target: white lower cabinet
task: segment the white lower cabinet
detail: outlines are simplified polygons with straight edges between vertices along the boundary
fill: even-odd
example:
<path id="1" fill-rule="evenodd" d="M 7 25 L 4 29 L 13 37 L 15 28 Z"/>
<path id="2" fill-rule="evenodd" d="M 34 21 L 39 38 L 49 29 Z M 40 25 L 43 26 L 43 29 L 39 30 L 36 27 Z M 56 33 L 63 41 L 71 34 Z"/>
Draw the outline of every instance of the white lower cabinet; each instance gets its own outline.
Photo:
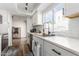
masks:
<path id="1" fill-rule="evenodd" d="M 43 56 L 43 40 L 35 36 L 33 36 L 33 41 L 35 42 L 31 45 L 34 45 L 32 47 L 33 49 L 32 50 L 35 56 Z M 36 47 L 36 48 L 35 49 L 35 47 Z"/>
<path id="2" fill-rule="evenodd" d="M 44 52 L 44 56 L 56 56 L 53 54 L 51 54 L 45 50 L 44 49 L 45 54 Z"/>
<path id="3" fill-rule="evenodd" d="M 44 55 L 47 56 L 47 55 L 54 56 L 76 56 L 76 55 L 72 53 L 61 48 L 52 44 L 48 42 L 44 41 Z"/>
<path id="4" fill-rule="evenodd" d="M 39 38 L 38 43 L 39 41 L 40 47 L 40 56 L 43 56 L 43 40 Z"/>
<path id="5" fill-rule="evenodd" d="M 38 37 L 35 36 L 33 36 L 34 44 L 33 48 L 34 48 L 33 53 L 35 53 L 35 56 L 77 56 L 73 53 L 65 49 L 64 49 L 58 46 L 59 46 L 44 40 Z M 39 47 L 39 50 L 38 47 Z M 35 48 L 34 47 L 35 47 Z"/>
<path id="6" fill-rule="evenodd" d="M 49 51 L 48 51 L 44 49 L 44 56 L 56 56 L 58 55 L 52 52 L 51 54 Z"/>

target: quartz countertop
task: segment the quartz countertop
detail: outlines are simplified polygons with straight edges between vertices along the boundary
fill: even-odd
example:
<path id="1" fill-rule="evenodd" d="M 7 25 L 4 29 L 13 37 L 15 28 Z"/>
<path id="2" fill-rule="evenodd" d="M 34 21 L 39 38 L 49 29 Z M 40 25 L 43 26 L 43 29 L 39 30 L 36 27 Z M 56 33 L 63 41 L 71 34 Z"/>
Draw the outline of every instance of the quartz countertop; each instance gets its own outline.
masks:
<path id="1" fill-rule="evenodd" d="M 77 55 L 79 55 L 79 39 L 69 38 L 70 37 L 57 36 L 51 36 L 43 37 L 41 34 L 37 33 L 29 33 L 31 34 L 42 39 L 54 44 L 58 45 L 60 47 L 73 53 Z"/>

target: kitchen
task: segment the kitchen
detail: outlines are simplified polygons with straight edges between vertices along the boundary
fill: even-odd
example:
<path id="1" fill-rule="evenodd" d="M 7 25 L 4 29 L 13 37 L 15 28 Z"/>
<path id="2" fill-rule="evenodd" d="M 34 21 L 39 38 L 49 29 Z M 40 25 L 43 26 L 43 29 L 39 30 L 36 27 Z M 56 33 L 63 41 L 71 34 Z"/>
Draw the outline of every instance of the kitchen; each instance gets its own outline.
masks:
<path id="1" fill-rule="evenodd" d="M 41 18 L 38 17 L 34 19 L 36 21 L 34 22 L 33 20 L 33 25 L 35 29 L 35 26 L 38 31 L 38 32 L 29 33 L 27 33 L 32 35 L 32 41 L 33 39 L 32 44 L 32 51 L 35 56 L 40 56 L 38 55 L 43 56 L 77 56 L 78 54 L 78 43 L 76 42 L 79 42 L 78 38 L 79 38 L 78 34 L 78 30 L 77 26 L 78 28 L 78 22 L 77 24 L 78 20 L 78 15 L 77 11 L 78 13 L 77 9 L 78 11 L 77 7 L 74 7 L 79 5 L 74 3 L 69 4 L 71 3 L 67 4 L 68 3 L 64 4 L 65 3 L 61 4 L 63 3 L 59 4 L 51 4 L 45 9 L 44 10 L 42 9 L 42 17 L 43 21 L 41 21 Z M 41 16 L 39 13 L 39 11 L 38 11 L 38 15 L 36 16 Z M 41 33 L 39 33 L 39 31 L 40 29 Z M 43 26 L 41 24 L 42 22 Z M 33 16 L 35 17 L 34 14 Z M 39 10 L 41 9 L 37 9 Z M 35 19 L 39 19 L 37 20 Z M 40 19 L 40 22 L 39 20 Z M 39 22 L 36 22 L 37 21 Z"/>
<path id="2" fill-rule="evenodd" d="M 4 32 L 8 34 L 8 46 L 12 46 L 13 37 L 14 38 L 26 38 L 27 43 L 30 51 L 32 54 L 32 56 L 79 56 L 79 46 L 78 48 L 79 42 L 79 31 L 78 33 L 79 28 L 78 27 L 79 17 L 78 15 L 79 9 L 78 7 L 79 3 L 15 3 L 11 4 L 7 3 L 9 4 L 4 4 L 3 6 L 13 5 L 11 6 L 14 6 L 9 8 L 12 8 L 10 11 L 8 6 L 8 8 L 3 8 L 1 6 L 3 5 L 1 5 L 0 8 L 2 8 L 2 11 L 1 9 L 0 11 L 1 12 L 3 13 L 0 15 L 4 15 L 3 20 L 4 25 L 3 23 L 3 25 L 1 24 L 0 25 L 0 26 L 2 29 L 0 29 L 1 33 L 0 35 L 2 38 L 2 35 Z M 11 27 L 14 27 L 16 33 L 13 34 L 12 32 L 13 28 Z M 5 16 L 8 19 L 8 21 L 5 20 Z M 15 4 L 18 7 L 16 8 L 15 9 Z M 1 41 L 2 39 L 1 37 L 0 44 L 1 46 Z M 0 56 L 1 54 L 1 48 L 0 50 Z M 4 29 L 8 29 L 6 30 L 2 30 Z M 8 12 L 4 11 L 7 10 Z M 19 28 L 20 30 L 16 29 Z M 14 10 L 16 9 L 17 11 Z M 0 18 L 0 20 L 1 19 L 3 18 Z M 21 34 L 16 34 L 19 33 Z M 5 15 L 4 14 L 5 12 Z M 1 20 L 0 21 L 1 22 Z"/>

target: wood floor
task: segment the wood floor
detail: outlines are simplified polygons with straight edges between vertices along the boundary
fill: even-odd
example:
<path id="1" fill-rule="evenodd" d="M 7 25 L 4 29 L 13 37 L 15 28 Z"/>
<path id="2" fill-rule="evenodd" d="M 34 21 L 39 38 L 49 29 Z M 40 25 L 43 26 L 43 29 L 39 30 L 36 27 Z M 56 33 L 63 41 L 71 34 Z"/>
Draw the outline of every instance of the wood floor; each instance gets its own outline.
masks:
<path id="1" fill-rule="evenodd" d="M 29 51 L 29 49 L 27 45 L 27 41 L 26 38 L 22 38 L 20 39 L 13 39 L 13 46 L 20 49 L 20 53 L 19 51 L 18 56 L 25 56 L 25 53 L 26 55 Z"/>

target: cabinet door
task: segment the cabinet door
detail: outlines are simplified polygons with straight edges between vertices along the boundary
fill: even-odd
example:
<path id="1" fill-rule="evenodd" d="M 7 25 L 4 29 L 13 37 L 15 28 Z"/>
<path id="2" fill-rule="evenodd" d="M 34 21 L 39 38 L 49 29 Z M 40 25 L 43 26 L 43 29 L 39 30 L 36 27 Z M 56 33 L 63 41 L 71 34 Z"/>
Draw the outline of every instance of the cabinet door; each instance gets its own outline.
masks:
<path id="1" fill-rule="evenodd" d="M 37 41 L 40 46 L 40 56 L 43 56 L 43 40 L 37 37 L 35 37 L 35 41 Z"/>
<path id="2" fill-rule="evenodd" d="M 47 51 L 43 53 L 49 52 L 47 53 L 50 53 L 53 57 L 53 55 L 58 56 L 76 56 L 76 55 L 72 53 L 61 48 L 57 46 L 44 41 L 44 50 Z"/>
<path id="3" fill-rule="evenodd" d="M 41 12 L 37 12 L 33 15 L 32 20 L 33 18 L 33 25 L 42 25 L 42 13 Z"/>
<path id="4" fill-rule="evenodd" d="M 44 56 L 58 56 L 58 54 L 57 54 L 51 50 L 54 49 L 54 47 L 51 47 L 48 42 L 44 41 Z"/>
<path id="5" fill-rule="evenodd" d="M 43 40 L 39 38 L 38 37 L 38 41 L 39 43 L 41 48 L 40 51 L 40 55 L 43 56 Z"/>
<path id="6" fill-rule="evenodd" d="M 36 25 L 37 19 L 37 13 L 35 13 L 32 18 L 33 20 L 33 25 Z"/>
<path id="7" fill-rule="evenodd" d="M 33 20 L 33 25 L 36 25 L 37 21 L 37 13 L 35 13 L 32 18 Z"/>
<path id="8" fill-rule="evenodd" d="M 66 16 L 70 16 L 71 15 L 79 12 L 79 3 L 65 3 L 64 8 L 64 15 Z"/>
<path id="9" fill-rule="evenodd" d="M 43 54 L 45 56 L 59 56 L 53 52 L 51 52 L 53 53 L 49 52 L 49 50 L 45 50 L 48 48 L 44 47 Z"/>
<path id="10" fill-rule="evenodd" d="M 44 56 L 57 56 L 55 54 L 51 54 L 48 52 L 44 50 L 45 54 L 44 52 Z"/>
<path id="11" fill-rule="evenodd" d="M 40 56 L 43 56 L 43 40 L 37 37 L 33 36 L 33 40 L 36 42 L 37 42 L 38 45 L 40 45 Z"/>
<path id="12" fill-rule="evenodd" d="M 37 15 L 37 25 L 42 25 L 42 12 L 38 12 Z"/>

